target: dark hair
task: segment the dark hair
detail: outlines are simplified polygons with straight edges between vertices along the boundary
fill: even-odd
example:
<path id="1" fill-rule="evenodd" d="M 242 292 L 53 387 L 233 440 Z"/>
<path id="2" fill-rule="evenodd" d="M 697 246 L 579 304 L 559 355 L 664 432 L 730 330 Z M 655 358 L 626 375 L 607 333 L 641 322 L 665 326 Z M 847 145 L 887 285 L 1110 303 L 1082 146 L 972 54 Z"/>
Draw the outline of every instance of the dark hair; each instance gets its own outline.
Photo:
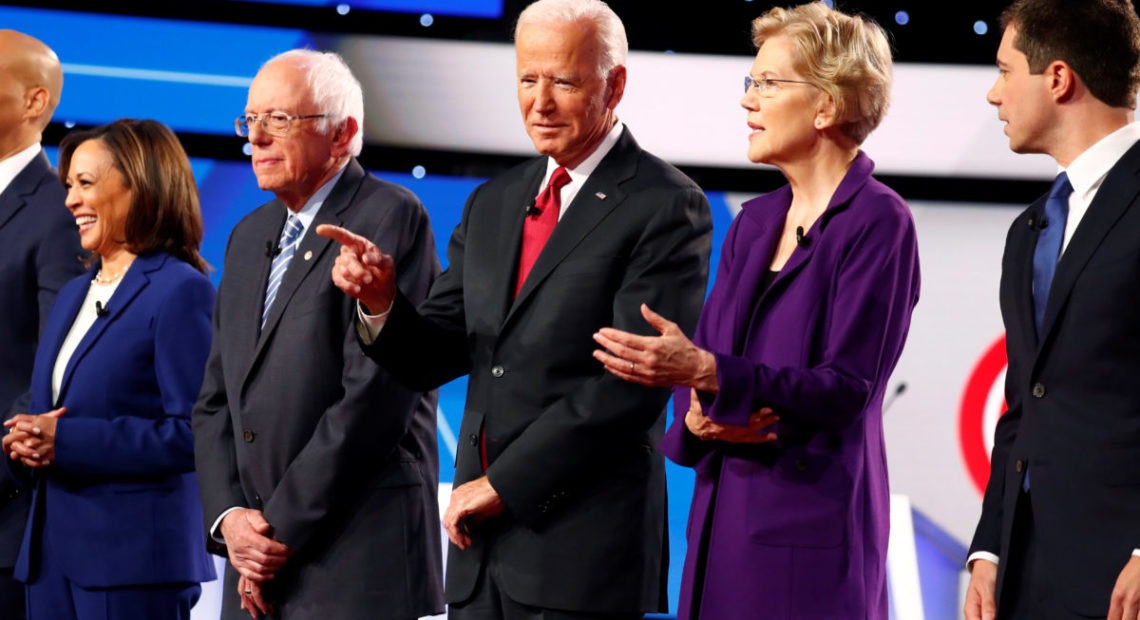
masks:
<path id="1" fill-rule="evenodd" d="M 1050 62 L 1061 60 L 1068 64 L 1097 99 L 1112 107 L 1134 108 L 1140 77 L 1140 22 L 1130 0 L 1017 0 L 1001 14 L 1003 29 L 1011 25 L 1018 31 L 1013 45 L 1027 56 L 1030 73 L 1041 74 Z"/>
<path id="2" fill-rule="evenodd" d="M 72 155 L 79 145 L 91 140 L 97 140 L 110 152 L 114 166 L 124 177 L 126 185 L 132 192 L 132 199 L 126 219 L 124 230 L 126 248 L 138 255 L 159 251 L 167 252 L 204 273 L 209 267 L 199 252 L 204 230 L 198 191 L 187 155 L 174 133 L 163 124 L 152 120 L 121 119 L 89 130 L 70 133 L 61 141 L 59 155 L 59 175 L 65 185 Z"/>

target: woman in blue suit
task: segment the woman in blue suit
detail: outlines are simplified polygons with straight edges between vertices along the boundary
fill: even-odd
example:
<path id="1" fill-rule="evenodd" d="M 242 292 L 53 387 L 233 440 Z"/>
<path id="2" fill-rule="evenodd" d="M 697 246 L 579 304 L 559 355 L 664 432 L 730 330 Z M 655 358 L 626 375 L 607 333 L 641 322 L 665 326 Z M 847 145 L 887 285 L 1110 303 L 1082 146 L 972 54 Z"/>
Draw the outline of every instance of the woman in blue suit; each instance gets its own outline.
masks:
<path id="1" fill-rule="evenodd" d="M 42 335 L 33 371 L 29 412 L 9 419 L 2 444 L 11 470 L 33 486 L 33 505 L 14 574 L 27 585 L 28 620 L 188 619 L 201 590 L 199 583 L 216 577 L 207 555 L 194 467 L 190 415 L 201 381 L 209 347 L 214 289 L 203 272 L 208 268 L 198 251 L 203 229 L 197 191 L 186 154 L 171 130 L 154 121 L 121 120 L 95 129 L 66 136 L 60 148 L 60 174 L 67 191 L 66 205 L 76 220 L 83 248 L 93 253 L 88 272 L 61 289 Z"/>

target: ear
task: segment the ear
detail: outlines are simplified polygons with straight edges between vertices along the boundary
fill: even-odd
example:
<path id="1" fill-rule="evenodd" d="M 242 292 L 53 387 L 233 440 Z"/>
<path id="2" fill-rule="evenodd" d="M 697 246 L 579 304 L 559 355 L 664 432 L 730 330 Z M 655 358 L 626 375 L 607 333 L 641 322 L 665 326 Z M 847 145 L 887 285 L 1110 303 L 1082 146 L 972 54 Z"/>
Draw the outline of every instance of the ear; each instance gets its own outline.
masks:
<path id="1" fill-rule="evenodd" d="M 627 76 L 626 66 L 620 65 L 612 69 L 607 79 L 607 84 L 605 97 L 606 107 L 611 110 L 614 110 L 623 97 Z"/>
<path id="2" fill-rule="evenodd" d="M 348 153 L 349 145 L 352 140 L 360 130 L 360 128 L 355 118 L 349 116 L 340 125 L 334 128 L 333 133 L 333 143 L 332 154 L 337 157 L 344 155 Z"/>
<path id="3" fill-rule="evenodd" d="M 43 87 L 38 87 L 27 90 L 25 94 L 24 107 L 24 118 L 29 120 L 33 119 L 37 119 L 43 115 L 49 106 L 50 94 L 47 88 Z"/>
<path id="4" fill-rule="evenodd" d="M 822 130 L 834 126 L 837 121 L 837 107 L 835 101 L 831 95 L 821 91 L 817 103 L 814 125 L 817 130 Z"/>
<path id="5" fill-rule="evenodd" d="M 1075 96 L 1079 78 L 1070 66 L 1064 61 L 1057 60 L 1050 63 L 1043 72 L 1048 80 L 1049 90 L 1055 102 L 1063 102 Z"/>

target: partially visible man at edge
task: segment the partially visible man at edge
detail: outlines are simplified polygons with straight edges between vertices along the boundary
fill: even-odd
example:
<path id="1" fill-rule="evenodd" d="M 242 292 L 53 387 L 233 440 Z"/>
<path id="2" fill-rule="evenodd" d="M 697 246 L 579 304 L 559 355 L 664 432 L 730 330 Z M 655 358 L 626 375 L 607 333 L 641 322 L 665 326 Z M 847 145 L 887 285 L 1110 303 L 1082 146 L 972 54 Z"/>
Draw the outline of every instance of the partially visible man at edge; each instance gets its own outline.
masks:
<path id="1" fill-rule="evenodd" d="M 0 249 L 0 357 L 0 416 L 15 413 L 14 403 L 28 390 L 38 337 L 60 286 L 84 271 L 76 224 L 64 206 L 65 195 L 56 173 L 41 147 L 42 134 L 60 101 L 63 75 L 57 54 L 39 40 L 14 30 L 0 30 Z M 13 580 L 13 569 L 22 538 L 28 509 L 28 498 L 4 468 L 0 468 L 0 619 L 19 620 L 25 618 L 24 585 Z"/>
<path id="2" fill-rule="evenodd" d="M 1005 397 L 1009 408 L 995 429 L 991 472 L 969 558 L 971 576 L 965 604 L 966 619 L 1053 620 L 1087 618 L 1140 618 L 1140 406 L 1140 315 L 1140 126 L 1133 121 L 1137 88 L 1140 83 L 1140 20 L 1128 0 L 1017 0 L 1002 15 L 1004 32 L 997 54 L 998 78 L 988 94 L 1014 153 L 1047 153 L 1061 169 L 1050 190 L 1015 219 L 1008 232 L 1002 267 L 1000 298 L 1008 358 Z"/>

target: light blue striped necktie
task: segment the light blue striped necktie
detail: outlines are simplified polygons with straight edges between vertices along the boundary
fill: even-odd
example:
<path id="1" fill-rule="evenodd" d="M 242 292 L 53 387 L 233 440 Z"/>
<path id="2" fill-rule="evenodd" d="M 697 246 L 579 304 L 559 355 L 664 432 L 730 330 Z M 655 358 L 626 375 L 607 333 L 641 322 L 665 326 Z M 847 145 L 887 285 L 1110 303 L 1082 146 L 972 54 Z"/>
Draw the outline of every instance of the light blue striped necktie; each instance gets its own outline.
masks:
<path id="1" fill-rule="evenodd" d="M 304 228 L 298 217 L 294 214 L 290 214 L 282 232 L 278 246 L 278 252 L 273 260 L 266 290 L 261 323 L 261 327 L 264 327 L 274 300 L 302 235 Z"/>

